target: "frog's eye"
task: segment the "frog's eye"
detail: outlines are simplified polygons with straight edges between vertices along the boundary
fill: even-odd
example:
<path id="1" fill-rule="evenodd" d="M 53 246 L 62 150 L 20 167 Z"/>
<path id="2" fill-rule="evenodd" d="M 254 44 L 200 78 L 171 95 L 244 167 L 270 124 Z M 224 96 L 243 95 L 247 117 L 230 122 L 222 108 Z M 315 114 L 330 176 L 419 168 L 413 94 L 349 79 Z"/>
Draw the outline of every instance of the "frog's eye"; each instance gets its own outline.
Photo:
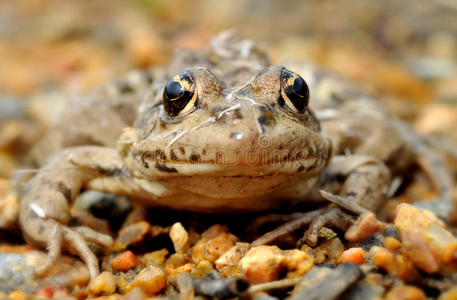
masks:
<path id="1" fill-rule="evenodd" d="M 309 101 L 309 89 L 307 84 L 303 78 L 297 74 L 286 69 L 281 70 L 281 87 L 280 96 L 278 100 L 279 105 L 286 109 L 295 113 L 303 113 L 306 111 Z"/>
<path id="2" fill-rule="evenodd" d="M 195 91 L 195 82 L 191 72 L 185 71 L 177 75 L 169 81 L 166 85 L 164 89 L 163 96 L 163 102 L 164 108 L 169 117 L 183 116 L 193 111 L 197 104 L 197 94 Z"/>

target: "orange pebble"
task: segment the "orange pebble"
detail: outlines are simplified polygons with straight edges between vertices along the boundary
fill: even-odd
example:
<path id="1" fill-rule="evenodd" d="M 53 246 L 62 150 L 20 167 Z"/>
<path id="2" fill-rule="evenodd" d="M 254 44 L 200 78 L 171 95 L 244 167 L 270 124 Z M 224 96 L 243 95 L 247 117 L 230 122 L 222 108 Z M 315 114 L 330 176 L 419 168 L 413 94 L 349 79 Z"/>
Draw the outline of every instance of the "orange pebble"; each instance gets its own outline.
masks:
<path id="1" fill-rule="evenodd" d="M 401 247 L 402 246 L 401 242 L 397 239 L 392 237 L 386 237 L 384 241 L 385 248 L 391 251 L 395 250 Z"/>
<path id="2" fill-rule="evenodd" d="M 36 296 L 46 298 L 52 298 L 57 290 L 65 291 L 66 290 L 65 287 L 59 286 L 54 286 L 50 285 L 52 286 L 47 286 L 39 289 L 35 294 Z"/>
<path id="3" fill-rule="evenodd" d="M 356 264 L 363 264 L 365 262 L 364 255 L 364 251 L 362 248 L 358 247 L 354 247 L 344 251 L 340 257 L 337 262 L 338 264 L 346 262 L 348 262 Z"/>
<path id="4" fill-rule="evenodd" d="M 379 268 L 383 269 L 394 276 L 398 277 L 406 282 L 410 282 L 417 278 L 418 274 L 412 262 L 406 257 L 400 254 L 395 254 L 384 248 L 380 247 L 372 247 L 371 251 L 373 256 L 373 264 Z"/>
<path id="5" fill-rule="evenodd" d="M 386 294 L 385 299 L 388 300 L 426 300 L 427 298 L 423 291 L 420 289 L 414 286 L 405 285 L 401 285 L 393 288 Z"/>
<path id="6" fill-rule="evenodd" d="M 135 256 L 131 251 L 125 251 L 115 257 L 112 261 L 111 264 L 113 268 L 119 271 L 126 271 L 137 266 L 138 265 L 138 261 Z"/>
<path id="7" fill-rule="evenodd" d="M 184 265 L 179 267 L 176 269 L 176 273 L 191 272 L 195 267 L 195 265 L 190 263 L 188 263 Z"/>

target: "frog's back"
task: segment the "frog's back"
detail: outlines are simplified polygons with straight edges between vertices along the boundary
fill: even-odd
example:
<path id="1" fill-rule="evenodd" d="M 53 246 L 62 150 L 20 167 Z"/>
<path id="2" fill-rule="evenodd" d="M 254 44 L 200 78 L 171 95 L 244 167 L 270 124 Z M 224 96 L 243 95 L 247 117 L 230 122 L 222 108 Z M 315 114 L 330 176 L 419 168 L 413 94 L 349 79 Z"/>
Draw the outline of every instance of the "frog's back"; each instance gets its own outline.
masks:
<path id="1" fill-rule="evenodd" d="M 115 147 L 115 143 L 123 128 L 130 126 L 133 122 L 136 116 L 136 111 L 141 101 L 141 95 L 145 93 L 147 85 L 151 78 L 148 73 L 139 74 L 135 74 L 142 77 L 143 82 L 141 87 L 132 87 L 128 80 L 112 83 L 86 96 L 74 98 L 68 102 L 58 122 L 32 149 L 27 158 L 29 163 L 35 166 L 39 166 L 43 165 L 50 155 L 62 149 L 76 146 L 89 145 L 95 145 L 111 147 Z"/>

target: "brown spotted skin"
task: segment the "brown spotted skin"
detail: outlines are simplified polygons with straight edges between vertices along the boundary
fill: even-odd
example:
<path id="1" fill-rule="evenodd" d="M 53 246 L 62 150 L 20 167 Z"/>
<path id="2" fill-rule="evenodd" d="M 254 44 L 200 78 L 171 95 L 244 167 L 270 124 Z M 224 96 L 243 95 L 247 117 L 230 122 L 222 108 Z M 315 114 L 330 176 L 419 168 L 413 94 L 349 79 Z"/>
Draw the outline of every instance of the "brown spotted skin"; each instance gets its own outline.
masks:
<path id="1" fill-rule="evenodd" d="M 158 206 L 202 212 L 222 212 L 258 211 L 278 207 L 282 202 L 322 200 L 316 191 L 323 188 L 373 210 L 377 209 L 385 197 L 390 183 L 390 170 L 396 172 L 407 167 L 395 161 L 395 156 L 410 157 L 411 150 L 402 140 L 400 135 L 382 118 L 375 119 L 382 133 L 373 134 L 358 111 L 340 104 L 342 110 L 334 109 L 333 118 L 319 120 L 311 108 L 297 113 L 291 101 L 278 101 L 284 94 L 281 78 L 284 66 L 269 66 L 268 56 L 258 45 L 230 39 L 222 35 L 209 48 L 199 51 L 180 51 L 168 67 L 151 71 L 152 76 L 130 76 L 128 80 L 100 90 L 86 100 L 76 103 L 66 111 L 61 123 L 32 151 L 30 159 L 42 166 L 42 170 L 28 183 L 21 203 L 20 222 L 26 241 L 49 249 L 48 262 L 36 271 L 36 275 L 45 275 L 57 260 L 62 248 L 77 254 L 87 263 L 92 277 L 98 275 L 98 261 L 87 246 L 86 240 L 110 249 L 112 238 L 83 227 L 71 228 L 67 226 L 73 201 L 83 188 L 130 196 L 146 206 Z M 173 116 L 167 115 L 162 103 L 163 90 L 167 80 L 184 71 L 191 75 L 195 85 L 196 97 L 188 97 L 193 102 L 180 113 L 174 111 Z M 310 88 L 318 90 L 318 97 L 309 102 L 321 109 L 320 92 L 317 82 L 326 77 L 320 76 Z M 386 135 L 394 139 L 393 146 L 379 151 Z M 346 152 L 357 155 L 340 155 Z M 309 68 L 302 73 L 309 73 Z"/>

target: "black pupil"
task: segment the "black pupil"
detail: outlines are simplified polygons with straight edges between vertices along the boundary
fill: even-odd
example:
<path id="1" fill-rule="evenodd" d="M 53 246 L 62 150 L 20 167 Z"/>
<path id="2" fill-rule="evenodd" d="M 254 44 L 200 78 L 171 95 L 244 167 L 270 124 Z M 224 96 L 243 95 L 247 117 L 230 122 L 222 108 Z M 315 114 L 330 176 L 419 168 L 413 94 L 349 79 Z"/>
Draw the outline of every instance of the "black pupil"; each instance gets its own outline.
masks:
<path id="1" fill-rule="evenodd" d="M 184 91 L 182 85 L 178 82 L 174 81 L 170 81 L 166 86 L 165 91 L 165 95 L 166 93 L 167 100 L 171 100 L 171 101 L 176 99 L 179 98 Z"/>
<path id="2" fill-rule="evenodd" d="M 306 93 L 305 84 L 303 80 L 301 78 L 297 77 L 294 81 L 293 88 L 295 92 L 301 95 L 304 93 Z"/>
<path id="3" fill-rule="evenodd" d="M 286 85 L 283 87 L 286 95 L 290 100 L 298 111 L 301 113 L 305 111 L 308 105 L 309 101 L 309 89 L 305 81 L 299 76 L 294 74 L 289 71 L 283 71 L 283 82 L 287 83 L 289 78 L 294 78 L 293 85 Z"/>

